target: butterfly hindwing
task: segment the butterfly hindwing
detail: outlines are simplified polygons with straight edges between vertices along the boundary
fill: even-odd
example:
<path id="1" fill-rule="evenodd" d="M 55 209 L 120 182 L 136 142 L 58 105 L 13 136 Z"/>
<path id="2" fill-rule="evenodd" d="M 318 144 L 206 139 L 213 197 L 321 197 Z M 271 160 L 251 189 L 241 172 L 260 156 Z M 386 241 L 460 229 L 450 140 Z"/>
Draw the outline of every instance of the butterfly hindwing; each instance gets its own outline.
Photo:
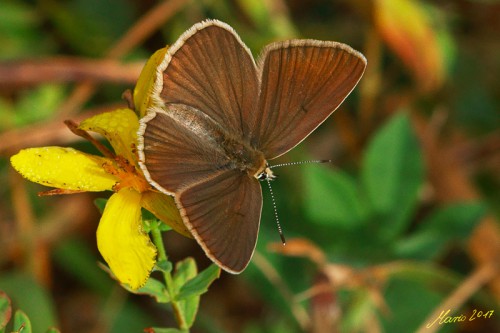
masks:
<path id="1" fill-rule="evenodd" d="M 177 193 L 175 197 L 179 208 L 186 224 L 204 250 L 207 256 L 227 271 L 234 273 L 240 273 L 247 266 L 254 251 L 257 240 L 262 204 L 262 198 L 261 187 L 257 179 L 250 177 L 236 170 L 222 172 L 189 187 Z"/>

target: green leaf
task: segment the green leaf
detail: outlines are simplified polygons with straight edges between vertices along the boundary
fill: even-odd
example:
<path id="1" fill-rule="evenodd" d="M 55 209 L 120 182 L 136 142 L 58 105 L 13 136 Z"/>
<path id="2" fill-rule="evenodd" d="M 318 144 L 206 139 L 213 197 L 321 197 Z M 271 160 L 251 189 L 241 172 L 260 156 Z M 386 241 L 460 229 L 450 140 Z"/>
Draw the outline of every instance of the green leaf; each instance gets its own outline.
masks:
<path id="1" fill-rule="evenodd" d="M 220 269 L 217 265 L 213 264 L 207 268 L 203 271 L 190 280 L 185 283 L 181 288 L 177 296 L 177 299 L 180 300 L 190 297 L 203 294 L 203 293 L 207 292 L 208 288 L 212 283 L 216 279 L 220 276 Z"/>
<path id="2" fill-rule="evenodd" d="M 155 298 L 158 303 L 167 303 L 171 301 L 167 291 L 165 285 L 159 281 L 151 277 L 146 281 L 144 286 L 136 290 L 132 289 L 126 284 L 120 284 L 122 287 L 131 293 L 136 294 L 147 295 Z M 111 278 L 117 281 L 117 279 L 109 267 L 104 264 L 98 263 L 99 267 L 107 273 L 108 273 Z"/>
<path id="3" fill-rule="evenodd" d="M 164 223 L 157 218 L 149 211 L 145 209 L 142 209 L 142 215 L 144 231 L 147 233 L 149 233 L 153 227 L 152 224 L 154 223 L 156 227 L 157 228 L 162 232 L 173 230 L 170 226 L 165 223 Z"/>
<path id="4" fill-rule="evenodd" d="M 42 29 L 43 22 L 42 11 L 37 7 L 21 1 L 2 1 L 0 7 L 0 45 L 2 45 L 2 51 L 0 54 L 0 60 L 17 59 L 32 57 L 35 55 L 41 57 L 53 48 L 53 43 L 48 33 Z"/>
<path id="5" fill-rule="evenodd" d="M 310 216 L 312 221 L 322 225 L 330 225 L 334 224 L 344 228 L 353 228 L 360 225 L 366 217 L 366 210 L 361 201 L 355 181 L 347 174 L 340 171 L 336 171 L 315 165 L 312 166 L 304 166 L 304 172 L 305 190 L 304 201 L 306 213 Z"/>
<path id="6" fill-rule="evenodd" d="M 183 314 L 188 328 L 191 327 L 195 321 L 200 299 L 200 295 L 206 292 L 209 286 L 214 280 L 220 276 L 220 268 L 214 264 L 213 264 L 203 271 L 202 272 L 186 282 L 180 289 L 176 297 L 183 310 Z"/>
<path id="7" fill-rule="evenodd" d="M 108 200 L 109 199 L 103 198 L 98 198 L 94 200 L 94 204 L 98 209 L 101 214 L 103 213 Z"/>
<path id="8" fill-rule="evenodd" d="M 12 315 L 12 310 L 11 303 L 10 299 L 5 292 L 1 291 L 0 292 L 0 332 L 3 332 L 6 326 L 10 320 Z"/>
<path id="9" fill-rule="evenodd" d="M 460 284 L 461 280 L 457 274 L 452 271 L 430 262 L 422 262 L 414 261 L 400 260 L 380 266 L 380 268 L 385 272 L 384 274 L 392 279 L 396 279 L 412 281 L 416 283 L 426 284 L 430 287 L 439 289 L 445 293 L 450 291 L 457 287 Z"/>
<path id="10" fill-rule="evenodd" d="M 156 268 L 161 271 L 166 273 L 170 273 L 171 272 L 173 267 L 171 262 L 167 260 L 161 260 L 156 263 Z"/>
<path id="11" fill-rule="evenodd" d="M 362 182 L 369 202 L 374 213 L 375 221 L 382 232 L 382 238 L 387 239 L 399 234 L 405 228 L 416 205 L 418 192 L 423 183 L 424 171 L 420 149 L 416 138 L 413 133 L 408 115 L 401 111 L 393 117 L 375 136 L 365 152 L 362 168 Z"/>
<path id="12" fill-rule="evenodd" d="M 179 314 L 182 318 L 182 320 L 186 325 L 182 327 L 191 327 L 194 322 L 198 310 L 200 297 L 197 295 L 193 295 L 186 297 L 178 298 L 179 294 L 186 283 L 197 276 L 197 267 L 193 258 L 187 258 L 184 260 L 177 263 L 173 279 L 175 291 L 175 300 L 177 304 L 177 308 L 179 309 Z"/>
<path id="13" fill-rule="evenodd" d="M 49 15 L 50 23 L 57 31 L 59 37 L 63 39 L 65 44 L 67 44 L 78 52 L 95 56 L 101 55 L 112 43 L 116 39 L 128 28 L 133 21 L 131 19 L 131 11 L 133 6 L 128 6 L 124 3 L 118 0 L 105 1 L 93 0 L 87 0 L 85 1 L 76 1 L 50 2 L 44 7 L 44 11 Z"/>
<path id="14" fill-rule="evenodd" d="M 387 303 L 389 309 L 391 309 L 391 316 L 381 316 L 381 321 L 384 326 L 383 332 L 402 332 L 401 328 L 404 327 L 404 332 L 416 332 L 418 328 L 426 318 L 431 311 L 440 304 L 444 296 L 431 288 L 426 287 L 424 284 L 406 279 L 402 280 L 398 279 L 391 279 L 384 287 L 384 299 Z"/>
<path id="15" fill-rule="evenodd" d="M 24 93 L 16 108 L 16 123 L 19 125 L 23 125 L 47 119 L 54 113 L 64 98 L 64 91 L 63 86 L 46 84 L 40 86 L 35 89 L 29 90 Z"/>
<path id="16" fill-rule="evenodd" d="M 175 272 L 173 276 L 173 280 L 176 294 L 180 291 L 181 287 L 189 280 L 193 278 L 197 275 L 197 267 L 195 262 L 193 258 L 189 257 L 179 262 L 176 265 Z"/>
<path id="17" fill-rule="evenodd" d="M 21 308 L 29 317 L 33 327 L 44 329 L 48 327 L 55 326 L 57 323 L 55 307 L 49 293 L 29 275 L 15 272 L 15 273 L 4 272 L 0 277 L 0 289 L 7 293 L 17 308 Z"/>
<path id="18" fill-rule="evenodd" d="M 282 37 L 288 37 L 298 35 L 295 27 L 289 16 L 283 11 L 272 10 L 272 8 L 266 0 L 257 0 L 251 1 L 241 0 L 237 0 L 238 5 L 245 14 L 252 22 L 254 26 L 264 34 L 271 36 Z"/>
<path id="19" fill-rule="evenodd" d="M 14 324 L 13 328 L 14 332 L 21 333 L 31 333 L 32 331 L 31 323 L 28 317 L 23 311 L 19 310 L 17 310 L 14 317 Z"/>
<path id="20" fill-rule="evenodd" d="M 137 294 L 147 295 L 155 298 L 158 303 L 167 303 L 171 300 L 166 289 L 165 285 L 159 281 L 155 279 L 150 277 L 144 286 L 136 290 L 130 289 L 127 285 L 123 285 L 123 287 L 132 293 Z"/>
<path id="21" fill-rule="evenodd" d="M 164 232 L 169 231 L 174 229 L 168 225 L 167 224 L 162 222 L 158 220 L 159 222 L 158 227 L 160 231 Z"/>
<path id="22" fill-rule="evenodd" d="M 435 211 L 420 224 L 415 232 L 409 237 L 398 242 L 395 249 L 398 256 L 409 258 L 425 260 L 430 260 L 441 254 L 451 242 L 455 241 L 462 242 L 466 241 L 469 237 L 472 231 L 485 213 L 486 209 L 482 203 L 457 203 L 439 209 Z"/>

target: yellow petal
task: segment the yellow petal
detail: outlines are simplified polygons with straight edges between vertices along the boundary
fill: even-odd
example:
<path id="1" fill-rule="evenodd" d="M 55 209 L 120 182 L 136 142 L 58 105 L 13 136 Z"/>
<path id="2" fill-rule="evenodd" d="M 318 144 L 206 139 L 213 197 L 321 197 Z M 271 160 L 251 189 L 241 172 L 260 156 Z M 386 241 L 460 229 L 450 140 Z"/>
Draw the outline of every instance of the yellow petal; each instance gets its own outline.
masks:
<path id="1" fill-rule="evenodd" d="M 130 188 L 125 188 L 111 196 L 107 203 L 102 217 L 97 230 L 97 243 L 99 251 L 119 281 L 127 284 L 133 289 L 137 289 L 144 285 L 155 263 L 156 253 L 156 249 L 150 240 L 147 234 L 142 230 L 141 209 L 141 194 Z"/>
<path id="2" fill-rule="evenodd" d="M 42 147 L 40 148 L 31 148 L 22 150 L 17 154 L 11 157 L 11 163 L 15 170 L 19 172 L 23 177 L 33 182 L 48 186 L 69 190 L 80 191 L 100 191 L 111 190 L 113 186 L 117 182 L 117 178 L 105 172 L 102 166 L 106 163 L 110 163 L 108 159 L 102 157 L 86 154 L 71 148 L 53 147 Z"/>
<path id="3" fill-rule="evenodd" d="M 186 227 L 183 222 L 178 209 L 175 204 L 173 197 L 161 193 L 150 191 L 148 191 L 143 193 L 141 204 L 144 208 L 148 210 L 152 213 L 159 219 L 171 227 L 177 232 L 187 237 L 192 238 L 191 234 Z"/>
<path id="4" fill-rule="evenodd" d="M 139 126 L 139 122 L 136 114 L 131 109 L 119 109 L 117 110 L 103 113 L 87 119 L 82 122 L 79 126 L 80 129 L 98 133 L 104 136 L 110 143 L 116 154 L 124 157 L 129 161 L 135 161 L 135 149 L 137 141 L 137 131 Z"/>
<path id="5" fill-rule="evenodd" d="M 135 108 L 141 118 L 146 114 L 146 110 L 150 104 L 150 99 L 151 95 L 156 79 L 157 69 L 159 65 L 163 60 L 167 51 L 167 47 L 158 50 L 151 56 L 142 70 L 134 90 L 133 96 Z"/>

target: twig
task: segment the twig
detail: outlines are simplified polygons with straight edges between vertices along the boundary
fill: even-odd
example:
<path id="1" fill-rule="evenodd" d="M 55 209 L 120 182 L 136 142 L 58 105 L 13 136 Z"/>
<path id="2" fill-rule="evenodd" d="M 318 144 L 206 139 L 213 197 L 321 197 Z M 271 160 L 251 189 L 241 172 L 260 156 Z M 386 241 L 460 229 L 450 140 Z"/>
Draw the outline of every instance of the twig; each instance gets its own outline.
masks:
<path id="1" fill-rule="evenodd" d="M 108 148 L 103 144 L 90 135 L 88 132 L 79 128 L 77 123 L 71 120 L 65 120 L 64 123 L 71 132 L 77 136 L 79 136 L 93 144 L 95 148 L 101 152 L 102 155 L 106 157 L 112 159 L 116 158 L 116 155 Z"/>
<path id="2" fill-rule="evenodd" d="M 123 64 L 118 61 L 109 59 L 101 60 L 93 60 L 74 57 L 55 57 L 53 58 L 22 60 L 0 63 L 0 89 L 4 90 L 9 89 L 17 89 L 21 86 L 52 82 L 76 82 L 88 80 L 98 82 L 134 83 L 139 75 L 144 63 L 143 61 L 137 62 L 130 64 Z"/>

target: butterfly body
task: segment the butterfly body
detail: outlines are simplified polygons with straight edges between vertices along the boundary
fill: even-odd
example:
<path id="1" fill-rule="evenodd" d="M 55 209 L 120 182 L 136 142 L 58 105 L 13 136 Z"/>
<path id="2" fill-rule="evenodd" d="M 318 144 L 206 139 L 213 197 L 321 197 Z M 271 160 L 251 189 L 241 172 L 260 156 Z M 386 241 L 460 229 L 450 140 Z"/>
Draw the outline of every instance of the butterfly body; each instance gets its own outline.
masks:
<path id="1" fill-rule="evenodd" d="M 233 29 L 222 22 L 209 20 L 195 25 L 181 36 L 170 48 L 158 69 L 153 97 L 154 102 L 143 119 L 138 133 L 140 165 L 150 183 L 159 190 L 174 197 L 184 222 L 209 257 L 226 271 L 239 274 L 247 265 L 256 246 L 262 206 L 262 195 L 259 180 L 274 178 L 267 161 L 282 155 L 302 141 L 336 109 L 359 81 L 366 65 L 366 60 L 360 53 L 341 43 L 310 40 L 293 40 L 270 44 L 263 51 L 257 62 Z"/>

